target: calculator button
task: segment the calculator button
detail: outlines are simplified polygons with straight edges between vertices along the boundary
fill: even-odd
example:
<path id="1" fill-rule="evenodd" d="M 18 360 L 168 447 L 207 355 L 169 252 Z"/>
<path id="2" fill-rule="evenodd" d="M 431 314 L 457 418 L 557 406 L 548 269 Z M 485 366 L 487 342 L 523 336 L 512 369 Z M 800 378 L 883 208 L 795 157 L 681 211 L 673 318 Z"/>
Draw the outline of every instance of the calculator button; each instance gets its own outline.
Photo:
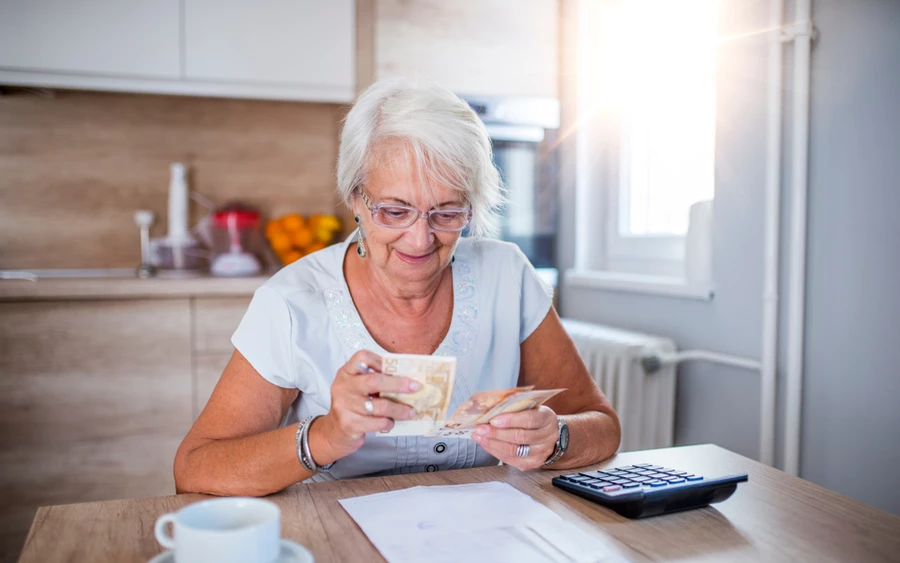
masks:
<path id="1" fill-rule="evenodd" d="M 653 479 L 649 477 L 645 477 L 641 476 L 642 477 L 637 477 L 632 480 L 638 483 L 643 483 L 651 480 Z"/>
<path id="2" fill-rule="evenodd" d="M 670 479 L 667 481 L 671 484 L 685 483 L 685 479 L 681 478 L 673 478 L 675 479 Z"/>
<path id="3" fill-rule="evenodd" d="M 600 479 L 587 479 L 581 481 L 581 485 L 582 484 L 588 485 L 603 481 Z"/>
<path id="4" fill-rule="evenodd" d="M 583 475 L 578 475 L 576 476 L 571 476 L 566 478 L 569 480 L 575 482 L 580 482 L 587 481 L 593 479 L 593 477 L 591 477 Z"/>
<path id="5" fill-rule="evenodd" d="M 668 475 L 663 473 L 655 473 L 650 475 L 650 477 L 652 477 L 656 479 L 662 479 L 668 477 Z"/>
<path id="6" fill-rule="evenodd" d="M 703 476 L 691 475 L 686 475 L 684 478 L 688 481 L 698 481 L 703 480 Z"/>
<path id="7" fill-rule="evenodd" d="M 623 471 L 628 471 L 632 470 L 636 468 L 635 466 L 623 466 L 623 467 L 616 468 Z"/>
<path id="8" fill-rule="evenodd" d="M 682 477 L 688 475 L 689 473 L 685 471 L 677 471 L 670 473 L 675 476 L 680 476 Z"/>
<path id="9" fill-rule="evenodd" d="M 657 480 L 647 483 L 652 487 L 657 487 L 664 486 L 668 484 L 666 481 Z"/>
<path id="10" fill-rule="evenodd" d="M 602 489 L 605 487 L 610 485 L 610 483 L 606 482 L 599 482 L 601 483 L 596 483 L 589 485 L 590 488 L 595 489 Z"/>
<path id="11" fill-rule="evenodd" d="M 632 483 L 623 484 L 622 487 L 625 489 L 635 488 L 641 486 L 639 485 L 641 484 L 632 482 Z"/>
<path id="12" fill-rule="evenodd" d="M 622 488 L 618 485 L 612 485 L 605 487 L 601 490 L 604 492 L 612 492 L 620 490 Z"/>
<path id="13" fill-rule="evenodd" d="M 663 479 L 663 480 L 671 482 L 675 480 L 679 480 L 680 478 L 678 477 L 670 476 Z"/>
<path id="14" fill-rule="evenodd" d="M 631 482 L 627 479 L 618 479 L 611 482 L 614 484 L 619 485 L 623 485 Z"/>

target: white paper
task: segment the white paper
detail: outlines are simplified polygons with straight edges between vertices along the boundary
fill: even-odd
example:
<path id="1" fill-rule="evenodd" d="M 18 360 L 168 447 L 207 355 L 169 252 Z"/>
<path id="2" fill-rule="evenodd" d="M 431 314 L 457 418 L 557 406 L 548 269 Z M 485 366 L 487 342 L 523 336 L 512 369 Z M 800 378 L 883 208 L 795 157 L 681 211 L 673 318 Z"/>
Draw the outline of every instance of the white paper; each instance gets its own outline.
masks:
<path id="1" fill-rule="evenodd" d="M 477 562 L 511 561 L 524 562 L 589 562 L 618 560 L 600 539 L 561 519 L 558 515 L 506 483 L 490 482 L 473 484 L 442 486 L 423 486 L 347 499 L 339 501 L 383 556 L 391 563 L 403 563 L 409 561 L 440 563 L 456 561 Z"/>

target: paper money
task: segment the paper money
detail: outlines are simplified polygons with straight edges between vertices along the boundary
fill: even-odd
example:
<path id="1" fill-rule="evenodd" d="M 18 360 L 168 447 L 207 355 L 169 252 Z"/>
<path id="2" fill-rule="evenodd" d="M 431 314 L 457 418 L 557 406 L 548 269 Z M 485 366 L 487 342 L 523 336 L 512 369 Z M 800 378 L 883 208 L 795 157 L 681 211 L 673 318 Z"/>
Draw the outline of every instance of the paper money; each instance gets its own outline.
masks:
<path id="1" fill-rule="evenodd" d="M 533 390 L 533 386 L 522 387 L 502 390 L 484 391 L 473 393 L 470 398 L 461 405 L 447 422 L 445 426 L 451 428 L 458 428 L 462 426 L 473 425 L 496 406 L 509 397 L 521 392 Z"/>
<path id="2" fill-rule="evenodd" d="M 423 388 L 413 393 L 382 393 L 381 397 L 405 404 L 415 409 L 414 419 L 407 421 L 396 421 L 394 426 L 390 431 L 378 433 L 385 436 L 396 436 L 423 435 L 443 425 L 449 406 L 455 378 L 456 358 L 424 355 L 396 354 L 383 355 L 382 372 L 387 375 L 408 377 L 421 383 Z"/>
<path id="3" fill-rule="evenodd" d="M 496 391 L 476 392 L 465 402 L 461 405 L 446 424 L 425 435 L 429 437 L 470 437 L 475 428 L 479 424 L 486 424 L 493 418 L 501 414 L 519 412 L 539 407 L 547 400 L 566 389 L 536 390 L 532 386 Z"/>

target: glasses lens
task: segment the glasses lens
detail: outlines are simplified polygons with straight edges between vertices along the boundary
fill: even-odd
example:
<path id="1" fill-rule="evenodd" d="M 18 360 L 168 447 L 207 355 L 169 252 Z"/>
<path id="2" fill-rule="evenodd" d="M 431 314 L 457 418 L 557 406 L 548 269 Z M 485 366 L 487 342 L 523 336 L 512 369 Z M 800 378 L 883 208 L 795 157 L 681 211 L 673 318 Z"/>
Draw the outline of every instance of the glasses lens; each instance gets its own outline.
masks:
<path id="1" fill-rule="evenodd" d="M 403 206 L 397 206 L 385 205 L 379 207 L 374 217 L 376 223 L 383 226 L 392 227 L 406 227 L 412 224 L 418 216 L 418 212 Z"/>
<path id="2" fill-rule="evenodd" d="M 448 210 L 444 211 L 433 212 L 429 217 L 429 221 L 432 227 L 439 230 L 447 230 L 452 231 L 461 230 L 468 224 L 468 211 L 462 210 Z"/>

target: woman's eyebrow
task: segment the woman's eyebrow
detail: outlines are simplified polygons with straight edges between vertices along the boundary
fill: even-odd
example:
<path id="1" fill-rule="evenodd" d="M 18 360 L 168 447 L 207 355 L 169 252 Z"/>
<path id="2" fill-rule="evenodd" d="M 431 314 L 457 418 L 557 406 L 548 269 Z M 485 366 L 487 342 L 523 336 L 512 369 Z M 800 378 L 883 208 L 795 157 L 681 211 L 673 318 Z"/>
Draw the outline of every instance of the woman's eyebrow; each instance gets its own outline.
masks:
<path id="1" fill-rule="evenodd" d="M 452 200 L 450 201 L 442 202 L 436 205 L 435 208 L 441 208 L 451 206 L 459 207 L 463 207 L 464 203 L 460 200 Z M 409 207 L 416 207 L 411 203 L 406 201 L 400 198 L 390 196 L 386 198 L 382 201 L 396 203 Z"/>

